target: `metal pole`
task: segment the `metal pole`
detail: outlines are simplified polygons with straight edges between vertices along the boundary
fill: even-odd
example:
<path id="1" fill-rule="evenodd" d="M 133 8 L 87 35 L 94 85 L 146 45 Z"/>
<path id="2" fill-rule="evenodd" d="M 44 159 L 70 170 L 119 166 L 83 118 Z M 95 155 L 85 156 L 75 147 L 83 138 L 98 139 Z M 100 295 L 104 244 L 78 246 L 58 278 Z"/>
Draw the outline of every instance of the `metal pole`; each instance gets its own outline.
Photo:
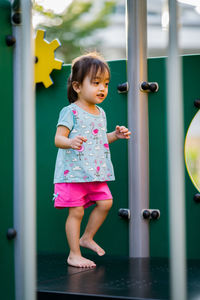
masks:
<path id="1" fill-rule="evenodd" d="M 179 54 L 178 37 L 178 27 L 177 2 L 174 0 L 168 0 L 169 8 L 169 42 L 168 51 L 167 74 L 167 104 L 168 154 L 169 193 L 170 234 L 170 259 L 171 299 L 175 300 L 179 299 L 186 300 L 186 273 L 185 250 L 185 203 L 184 180 L 184 153 L 183 124 L 183 114 L 182 91 L 182 80 L 181 63 Z"/>
<path id="2" fill-rule="evenodd" d="M 21 69 L 22 61 L 21 50 L 22 41 L 21 34 L 21 30 L 20 26 L 13 26 L 13 33 L 17 41 L 15 46 L 14 53 L 14 63 L 13 61 L 14 69 L 14 127 L 14 185 L 14 227 L 17 232 L 17 237 L 15 240 L 15 300 L 23 299 L 23 285 L 24 281 L 23 266 L 23 231 L 24 225 L 23 218 L 24 210 L 22 200 L 23 173 L 22 172 L 22 155 L 23 151 L 22 144 L 22 109 L 21 111 L 22 103 L 22 99 L 21 95 L 22 87 L 21 77 L 22 79 Z"/>
<path id="3" fill-rule="evenodd" d="M 142 209 L 149 207 L 149 162 L 148 109 L 148 94 L 141 92 L 139 86 L 142 81 L 147 81 L 147 7 L 146 0 L 127 0 L 126 4 L 127 24 L 127 55 L 128 59 L 127 68 L 127 74 L 129 86 L 128 99 L 128 126 L 132 133 L 132 139 L 130 139 L 128 146 L 129 172 L 129 207 L 131 215 L 129 230 L 129 253 L 130 257 L 149 257 L 149 224 L 141 216 Z"/>
<path id="4" fill-rule="evenodd" d="M 36 224 L 35 220 L 36 212 L 35 173 L 35 106 L 34 83 L 33 77 L 34 65 L 32 23 L 32 10 L 31 1 L 21 0 L 22 25 L 13 28 L 16 39 L 16 46 L 14 56 L 14 145 L 15 149 L 14 160 L 14 221 L 17 232 L 17 238 L 15 244 L 15 280 L 16 300 L 36 300 L 36 294 Z"/>

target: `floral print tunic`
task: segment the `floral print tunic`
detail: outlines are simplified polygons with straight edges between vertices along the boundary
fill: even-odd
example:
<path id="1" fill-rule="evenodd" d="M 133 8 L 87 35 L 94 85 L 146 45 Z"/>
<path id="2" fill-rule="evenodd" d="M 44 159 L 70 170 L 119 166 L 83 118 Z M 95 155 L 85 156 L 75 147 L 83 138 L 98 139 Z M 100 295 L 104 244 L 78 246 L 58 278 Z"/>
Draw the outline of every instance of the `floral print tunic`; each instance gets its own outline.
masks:
<path id="1" fill-rule="evenodd" d="M 62 109 L 60 113 L 57 126 L 62 125 L 70 129 L 69 139 L 79 135 L 87 138 L 87 142 L 83 142 L 82 146 L 80 150 L 68 149 L 58 149 L 58 152 L 56 162 L 54 178 L 54 183 L 71 182 L 111 181 L 115 179 L 114 174 L 107 137 L 107 129 L 106 116 L 104 110 L 98 106 L 97 107 L 100 113 L 99 115 L 90 114 L 75 104 L 75 102 Z"/>

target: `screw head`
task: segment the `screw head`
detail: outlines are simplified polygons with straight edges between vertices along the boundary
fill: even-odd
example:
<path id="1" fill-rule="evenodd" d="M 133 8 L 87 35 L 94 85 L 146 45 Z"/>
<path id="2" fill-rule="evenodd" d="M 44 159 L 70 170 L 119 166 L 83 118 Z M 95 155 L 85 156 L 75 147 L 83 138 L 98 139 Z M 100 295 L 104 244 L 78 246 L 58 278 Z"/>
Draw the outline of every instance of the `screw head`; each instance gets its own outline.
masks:
<path id="1" fill-rule="evenodd" d="M 155 92 L 157 89 L 157 85 L 155 83 L 151 83 L 149 86 L 149 88 L 151 92 Z"/>
<path id="2" fill-rule="evenodd" d="M 124 93 L 128 92 L 128 82 L 124 82 L 126 83 L 119 84 L 117 87 L 118 92 L 120 93 Z"/>
<path id="3" fill-rule="evenodd" d="M 147 82 L 142 82 L 141 85 L 141 89 L 145 91 L 148 90 L 149 90 L 149 83 Z"/>
<path id="4" fill-rule="evenodd" d="M 118 210 L 118 216 L 120 216 L 122 218 L 126 219 L 130 219 L 130 210 L 129 209 L 121 208 Z"/>
<path id="5" fill-rule="evenodd" d="M 194 101 L 194 105 L 196 108 L 200 108 L 200 99 L 195 99 Z"/>
<path id="6" fill-rule="evenodd" d="M 15 45 L 16 41 L 15 37 L 12 35 L 7 35 L 5 39 L 6 41 L 7 46 L 11 46 Z"/>
<path id="7" fill-rule="evenodd" d="M 154 210 L 156 211 L 152 211 L 151 215 L 152 219 L 155 219 L 153 220 L 158 219 L 159 215 L 158 211 Z"/>
<path id="8" fill-rule="evenodd" d="M 196 203 L 200 203 L 200 194 L 198 193 L 196 193 L 193 198 Z"/>
<path id="9" fill-rule="evenodd" d="M 13 14 L 12 19 L 13 23 L 17 25 L 21 24 L 21 13 L 17 12 Z"/>
<path id="10" fill-rule="evenodd" d="M 11 240 L 15 238 L 17 234 L 16 230 L 13 228 L 9 228 L 7 231 L 7 239 Z"/>
<path id="11" fill-rule="evenodd" d="M 149 219 L 150 217 L 150 211 L 148 210 L 144 210 L 142 214 L 144 219 Z"/>

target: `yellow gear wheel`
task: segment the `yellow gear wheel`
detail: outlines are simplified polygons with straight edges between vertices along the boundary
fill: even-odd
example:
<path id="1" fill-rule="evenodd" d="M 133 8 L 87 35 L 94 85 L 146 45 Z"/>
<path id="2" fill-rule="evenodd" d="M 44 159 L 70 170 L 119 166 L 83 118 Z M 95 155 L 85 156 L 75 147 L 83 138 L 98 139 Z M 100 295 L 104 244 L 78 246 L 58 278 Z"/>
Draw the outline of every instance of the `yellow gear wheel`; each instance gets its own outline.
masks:
<path id="1" fill-rule="evenodd" d="M 59 71 L 62 67 L 63 62 L 61 60 L 55 59 L 54 53 L 55 49 L 56 49 L 61 45 L 58 39 L 56 39 L 49 43 L 49 42 L 44 39 L 46 31 L 42 30 L 38 30 L 36 34 L 35 43 L 35 83 L 43 82 L 44 86 L 47 88 L 51 85 L 53 84 L 53 80 L 51 79 L 50 75 L 53 69 L 58 69 Z"/>

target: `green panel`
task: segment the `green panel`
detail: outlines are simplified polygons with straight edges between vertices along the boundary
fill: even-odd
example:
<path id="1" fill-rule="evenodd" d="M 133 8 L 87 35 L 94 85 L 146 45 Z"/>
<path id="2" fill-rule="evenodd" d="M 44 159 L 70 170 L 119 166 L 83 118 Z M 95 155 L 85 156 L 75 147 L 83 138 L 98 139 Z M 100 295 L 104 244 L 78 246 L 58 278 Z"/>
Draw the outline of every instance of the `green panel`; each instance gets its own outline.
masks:
<path id="1" fill-rule="evenodd" d="M 37 124 L 37 215 L 38 237 L 38 252 L 63 252 L 68 251 L 64 228 L 67 215 L 66 209 L 60 210 L 54 209 L 52 200 L 53 188 L 53 178 L 55 162 L 57 150 L 54 144 L 54 139 L 59 112 L 61 108 L 69 104 L 67 98 L 67 80 L 70 70 L 70 66 L 64 66 L 61 71 L 53 71 L 52 77 L 55 83 L 46 90 L 42 84 L 37 85 L 37 106 L 36 110 Z M 115 168 L 116 181 L 109 184 L 114 198 L 114 204 L 108 217 L 102 227 L 96 235 L 95 240 L 110 254 L 115 254 L 128 255 L 128 223 L 118 217 L 117 213 L 119 208 L 128 206 L 127 173 L 127 141 L 116 141 L 111 147 L 112 160 Z M 111 72 L 111 81 L 109 89 L 109 94 L 102 106 L 105 110 L 107 114 L 108 131 L 114 130 L 115 125 L 119 124 L 127 125 L 127 98 L 125 94 L 118 94 L 117 89 L 117 85 L 126 81 L 126 65 L 125 61 L 114 61 L 110 62 Z M 87 208 L 82 225 L 84 229 L 91 208 Z"/>
<path id="2" fill-rule="evenodd" d="M 1 195 L 0 214 L 0 222 L 1 226 L 0 233 L 0 270 L 1 274 L 0 281 L 1 299 L 9 300 L 14 298 L 14 241 L 8 241 L 6 237 L 7 229 L 13 227 L 13 149 L 13 83 L 12 59 L 13 51 L 12 47 L 8 47 L 5 42 L 5 36 L 12 33 L 10 21 L 10 5 L 8 1 L 0 1 L 0 2 L 0 71 L 1 93 L 1 111 L 0 126 L 1 146 L 0 150 L 1 164 L 1 175 L 2 173 L 0 184 Z"/>
<path id="3" fill-rule="evenodd" d="M 69 67 L 65 67 L 60 71 L 54 71 L 53 74 L 54 84 L 50 87 L 48 89 L 44 88 L 42 84 L 37 84 L 36 95 L 37 95 L 36 108 L 37 155 L 37 230 L 38 234 L 37 236 L 38 240 L 37 242 L 39 251 L 50 252 L 60 252 L 65 250 L 65 244 L 66 246 L 64 228 L 66 212 L 65 210 L 58 210 L 54 209 L 52 200 L 53 190 L 53 182 L 54 168 L 57 150 L 54 144 L 54 137 L 56 129 L 56 125 L 59 112 L 63 106 L 67 105 L 66 93 L 66 85 Z"/>
<path id="4" fill-rule="evenodd" d="M 148 71 L 149 81 L 155 81 L 159 83 L 159 90 L 157 93 L 149 95 L 149 132 L 150 154 L 150 207 L 160 209 L 161 213 L 161 217 L 159 220 L 150 222 L 150 250 L 151 256 L 169 256 L 169 246 L 168 229 L 169 225 L 168 218 L 168 207 L 167 184 L 167 141 L 166 118 L 166 80 L 165 76 L 166 72 L 166 58 L 148 59 Z M 199 88 L 199 79 L 200 57 L 199 55 L 194 55 L 192 56 L 183 56 L 183 94 L 184 116 L 184 136 L 186 135 L 189 125 L 197 111 L 194 105 L 194 100 L 200 97 Z M 186 229 L 187 251 L 187 258 L 195 259 L 200 258 L 200 248 L 199 235 L 200 219 L 199 217 L 200 205 L 194 202 L 193 198 L 194 194 L 198 192 L 194 186 L 185 168 L 186 215 Z"/>
<path id="5" fill-rule="evenodd" d="M 184 100 L 184 131 L 185 135 L 190 124 L 194 116 L 199 110 L 194 106 L 194 100 L 200 98 L 199 81 L 200 59 L 200 55 L 194 55 L 192 56 L 183 56 L 183 78 Z M 187 258 L 200 258 L 200 242 L 199 238 L 200 218 L 200 204 L 194 203 L 193 196 L 198 192 L 194 186 L 185 168 L 185 175 L 186 197 L 186 211 L 187 233 Z"/>
<path id="6" fill-rule="evenodd" d="M 159 89 L 157 93 L 150 93 L 149 96 L 149 142 L 150 180 L 149 184 L 150 188 L 150 208 L 155 208 L 160 210 L 161 216 L 159 220 L 154 221 L 150 221 L 150 256 L 155 257 L 157 256 L 162 257 L 167 257 L 168 255 L 169 242 L 168 233 L 168 206 L 167 183 L 167 142 L 166 119 L 166 71 L 165 58 L 152 58 L 148 60 L 148 82 L 158 82 L 159 85 Z"/>

